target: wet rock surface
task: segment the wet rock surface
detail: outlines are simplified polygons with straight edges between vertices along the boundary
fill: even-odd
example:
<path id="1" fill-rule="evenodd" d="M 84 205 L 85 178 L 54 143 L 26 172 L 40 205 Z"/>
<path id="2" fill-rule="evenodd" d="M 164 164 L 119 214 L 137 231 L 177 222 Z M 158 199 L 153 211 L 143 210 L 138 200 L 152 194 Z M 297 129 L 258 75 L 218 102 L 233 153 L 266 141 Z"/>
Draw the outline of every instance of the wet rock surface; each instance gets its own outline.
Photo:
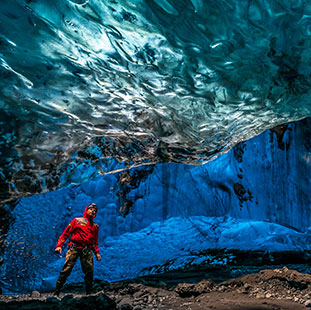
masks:
<path id="1" fill-rule="evenodd" d="M 214 309 L 218 310 L 225 309 L 252 309 L 297 310 L 311 308 L 311 275 L 300 273 L 295 270 L 284 267 L 276 269 L 266 269 L 256 273 L 218 283 L 208 279 L 202 280 L 196 283 L 179 283 L 175 286 L 167 285 L 164 278 L 155 285 L 154 281 L 150 284 L 147 279 L 112 283 L 96 280 L 94 287 L 96 293 L 89 295 L 83 295 L 81 285 L 67 285 L 59 297 L 55 297 L 50 293 L 33 292 L 26 295 L 0 295 L 0 309 L 106 309 L 129 310 L 154 310 L 158 309 L 175 310 L 180 309 L 197 310 Z M 145 283 L 136 283 L 140 281 Z"/>

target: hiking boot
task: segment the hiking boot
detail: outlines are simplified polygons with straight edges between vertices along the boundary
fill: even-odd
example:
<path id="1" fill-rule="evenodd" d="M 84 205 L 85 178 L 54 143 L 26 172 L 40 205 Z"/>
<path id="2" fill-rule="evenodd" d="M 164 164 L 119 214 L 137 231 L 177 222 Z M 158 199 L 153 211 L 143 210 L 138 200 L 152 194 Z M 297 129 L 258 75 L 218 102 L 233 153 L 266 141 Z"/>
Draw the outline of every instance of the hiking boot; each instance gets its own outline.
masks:
<path id="1" fill-rule="evenodd" d="M 58 297 L 60 294 L 60 290 L 56 289 L 55 289 L 53 293 L 53 297 L 54 296 Z"/>

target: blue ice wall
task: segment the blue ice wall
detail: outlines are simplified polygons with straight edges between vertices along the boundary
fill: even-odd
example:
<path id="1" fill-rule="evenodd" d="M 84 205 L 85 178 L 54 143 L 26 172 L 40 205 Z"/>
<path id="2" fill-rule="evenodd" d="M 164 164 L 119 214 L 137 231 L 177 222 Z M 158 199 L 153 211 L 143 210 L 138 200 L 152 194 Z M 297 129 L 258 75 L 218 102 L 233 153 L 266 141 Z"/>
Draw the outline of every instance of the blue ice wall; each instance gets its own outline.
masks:
<path id="1" fill-rule="evenodd" d="M 10 226 L 6 223 L 1 237 L 7 242 L 1 274 L 2 285 L 9 290 L 48 289 L 52 287 L 63 260 L 52 254 L 57 238 L 73 216 L 80 216 L 86 204 L 95 201 L 99 206 L 100 241 L 105 260 L 97 265 L 98 277 L 109 280 L 121 279 L 147 273 L 150 267 L 178 258 L 181 266 L 191 252 L 207 248 L 224 247 L 252 249 L 305 249 L 310 223 L 310 120 L 277 128 L 247 142 L 239 143 L 278 125 L 310 116 L 310 63 L 311 6 L 305 1 L 272 0 L 268 1 L 138 0 L 129 1 L 101 0 L 8 0 L 0 2 L 0 194 L 1 213 L 10 209 L 9 203 L 20 197 L 62 188 L 61 190 L 20 199 L 12 212 Z M 122 168 L 147 164 L 124 173 L 105 174 Z M 182 164 L 200 165 L 223 154 L 220 158 L 203 166 L 187 166 Z M 81 280 L 81 273 L 75 273 L 69 281 Z"/>
<path id="2" fill-rule="evenodd" d="M 160 266 L 171 260 L 171 268 L 181 267 L 190 261 L 199 262 L 193 253 L 212 248 L 227 248 L 257 250 L 299 250 L 310 249 L 309 230 L 311 225 L 310 176 L 311 171 L 309 134 L 311 130 L 311 120 L 306 120 L 270 130 L 236 147 L 216 160 L 201 166 L 191 166 L 179 164 L 160 164 L 133 169 L 127 172 L 105 175 L 80 185 L 48 193 L 20 199 L 13 212 L 14 220 L 6 237 L 7 246 L 4 256 L 4 263 L 1 273 L 2 286 L 9 290 L 18 290 L 22 291 L 34 289 L 48 290 L 53 288 L 64 259 L 53 253 L 58 237 L 73 217 L 81 216 L 85 206 L 94 200 L 99 207 L 96 222 L 100 225 L 99 240 L 103 261 L 96 263 L 96 277 L 110 281 L 134 277 L 152 272 L 152 266 Z M 78 265 L 68 281 L 83 281 Z"/>

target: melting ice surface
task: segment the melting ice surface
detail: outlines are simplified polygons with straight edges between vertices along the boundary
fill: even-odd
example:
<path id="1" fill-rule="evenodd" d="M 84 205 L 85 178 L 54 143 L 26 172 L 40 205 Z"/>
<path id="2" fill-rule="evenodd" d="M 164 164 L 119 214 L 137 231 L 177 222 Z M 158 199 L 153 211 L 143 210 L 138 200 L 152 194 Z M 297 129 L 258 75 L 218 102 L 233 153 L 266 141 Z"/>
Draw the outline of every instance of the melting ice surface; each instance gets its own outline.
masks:
<path id="1" fill-rule="evenodd" d="M 106 0 L 9 0 L 0 2 L 0 112 L 1 198 L 5 199 L 53 189 L 72 183 L 71 175 L 82 165 L 94 167 L 84 179 L 116 169 L 107 158 L 113 157 L 127 165 L 155 162 L 181 162 L 195 164 L 202 163 L 228 150 L 234 145 L 276 125 L 310 116 L 310 66 L 311 4 L 303 1 L 271 1 L 146 0 L 124 1 Z"/>

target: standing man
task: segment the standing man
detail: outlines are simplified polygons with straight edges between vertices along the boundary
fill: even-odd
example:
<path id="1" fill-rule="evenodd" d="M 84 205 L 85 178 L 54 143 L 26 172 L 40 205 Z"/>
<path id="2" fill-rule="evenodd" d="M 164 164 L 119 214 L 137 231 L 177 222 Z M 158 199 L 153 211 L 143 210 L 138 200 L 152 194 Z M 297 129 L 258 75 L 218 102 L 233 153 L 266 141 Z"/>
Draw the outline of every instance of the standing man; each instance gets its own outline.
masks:
<path id="1" fill-rule="evenodd" d="M 93 258 L 92 251 L 93 251 L 98 262 L 101 258 L 98 247 L 98 225 L 93 222 L 93 220 L 96 216 L 97 212 L 97 207 L 94 202 L 86 207 L 82 218 L 74 218 L 64 231 L 59 238 L 55 251 L 57 253 L 62 254 L 62 247 L 67 239 L 71 234 L 70 241 L 68 244 L 69 248 L 66 255 L 65 263 L 56 284 L 54 295 L 59 295 L 61 289 L 72 270 L 78 258 L 80 258 L 81 265 L 84 275 L 86 295 L 92 293 L 93 275 Z"/>

